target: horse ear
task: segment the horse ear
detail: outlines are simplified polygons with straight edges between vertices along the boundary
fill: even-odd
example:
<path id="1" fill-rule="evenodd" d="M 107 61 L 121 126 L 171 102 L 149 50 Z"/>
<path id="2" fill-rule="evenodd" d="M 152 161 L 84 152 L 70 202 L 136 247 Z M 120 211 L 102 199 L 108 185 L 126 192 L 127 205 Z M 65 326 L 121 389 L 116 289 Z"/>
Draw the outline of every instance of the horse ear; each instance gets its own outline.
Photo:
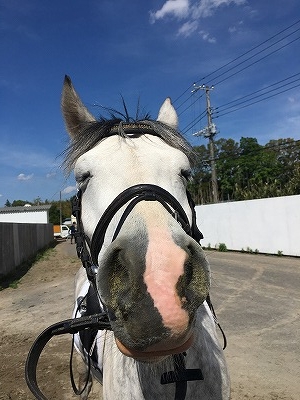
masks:
<path id="1" fill-rule="evenodd" d="M 157 121 L 164 123 L 170 126 L 175 129 L 179 128 L 178 127 L 178 117 L 176 111 L 171 102 L 171 100 L 168 96 L 160 108 L 158 116 Z"/>
<path id="2" fill-rule="evenodd" d="M 83 104 L 81 100 L 75 90 L 72 84 L 70 77 L 66 75 L 64 81 L 61 102 L 61 106 L 67 130 L 72 138 L 74 138 L 81 133 L 81 126 L 86 123 L 95 121 L 95 119 L 92 115 Z"/>

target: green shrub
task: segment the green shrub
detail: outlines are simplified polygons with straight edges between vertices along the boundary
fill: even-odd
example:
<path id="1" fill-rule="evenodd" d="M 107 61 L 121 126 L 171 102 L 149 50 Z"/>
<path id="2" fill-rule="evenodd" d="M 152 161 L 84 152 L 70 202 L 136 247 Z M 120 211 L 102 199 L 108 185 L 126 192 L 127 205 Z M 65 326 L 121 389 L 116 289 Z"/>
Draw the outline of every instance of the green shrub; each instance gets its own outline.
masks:
<path id="1" fill-rule="evenodd" d="M 227 247 L 225 243 L 219 243 L 218 250 L 218 251 L 222 252 L 226 252 L 227 251 Z"/>

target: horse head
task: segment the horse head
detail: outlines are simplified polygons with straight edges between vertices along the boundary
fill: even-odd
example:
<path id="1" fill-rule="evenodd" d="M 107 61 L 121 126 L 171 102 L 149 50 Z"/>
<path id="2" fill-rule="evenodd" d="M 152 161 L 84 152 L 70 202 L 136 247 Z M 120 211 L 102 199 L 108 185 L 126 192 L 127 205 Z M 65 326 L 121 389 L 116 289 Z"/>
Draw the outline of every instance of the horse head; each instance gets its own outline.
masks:
<path id="1" fill-rule="evenodd" d="M 141 360 L 150 360 L 185 351 L 193 342 L 193 333 L 196 311 L 208 295 L 210 283 L 209 267 L 202 248 L 189 232 L 193 222 L 192 210 L 186 187 L 191 173 L 192 150 L 177 130 L 177 114 L 168 97 L 159 111 L 157 120 L 122 121 L 114 116 L 111 120 L 96 120 L 83 104 L 73 87 L 70 79 L 66 76 L 62 97 L 62 110 L 71 141 L 67 157 L 68 166 L 74 168 L 76 182 L 82 194 L 81 203 L 82 225 L 87 239 L 96 250 L 94 257 L 99 267 L 97 274 L 97 290 L 108 313 L 118 348 L 123 354 Z M 99 227 L 99 221 L 122 192 L 126 198 L 109 219 L 101 244 L 95 232 Z M 149 194 L 133 202 L 134 195 L 126 197 L 130 188 L 135 188 L 149 187 Z M 189 228 L 183 226 L 185 219 Z M 155 194 L 151 198 L 152 188 Z"/>

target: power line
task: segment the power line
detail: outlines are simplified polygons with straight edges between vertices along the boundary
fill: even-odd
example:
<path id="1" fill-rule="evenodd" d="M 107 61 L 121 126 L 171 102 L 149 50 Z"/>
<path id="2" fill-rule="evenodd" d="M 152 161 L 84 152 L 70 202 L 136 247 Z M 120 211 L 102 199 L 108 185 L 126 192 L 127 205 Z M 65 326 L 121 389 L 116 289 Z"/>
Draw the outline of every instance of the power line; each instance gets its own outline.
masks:
<path id="1" fill-rule="evenodd" d="M 218 118 L 225 115 L 235 112 L 239 110 L 250 106 L 266 100 L 268 99 L 276 96 L 298 87 L 300 86 L 300 84 L 299 84 L 297 85 L 296 85 L 281 91 L 272 95 L 262 98 L 258 100 L 237 108 L 233 110 L 217 115 L 215 118 Z"/>
<path id="2" fill-rule="evenodd" d="M 192 102 L 191 102 L 189 106 L 188 106 L 177 115 L 179 116 L 181 115 L 186 111 L 192 106 L 205 95 L 203 93 L 200 97 L 199 95 L 199 98 L 197 98 Z M 184 101 L 178 108 L 177 106 L 177 109 L 184 104 L 189 100 L 192 98 L 190 97 Z"/>
<path id="3" fill-rule="evenodd" d="M 173 101 L 173 103 L 175 103 L 188 92 L 190 92 L 191 89 L 193 85 L 190 85 L 186 90 Z M 178 107 L 180 107 L 179 105 Z"/>
<path id="4" fill-rule="evenodd" d="M 249 97 L 255 94 L 265 91 L 270 88 L 288 80 L 297 76 L 300 75 L 300 72 L 299 72 L 279 81 L 264 87 L 264 88 L 257 90 L 251 93 L 245 95 L 236 99 L 221 105 L 221 106 L 216 107 L 216 110 L 218 110 L 229 105 L 239 101 L 247 97 Z M 288 85 L 298 80 L 297 78 L 296 80 L 288 83 L 285 85 Z M 237 105 L 241 103 L 236 104 Z"/>
<path id="5" fill-rule="evenodd" d="M 243 53 L 237 57 L 221 66 L 199 80 L 198 80 L 193 84 L 196 84 L 205 80 L 211 76 L 218 72 L 237 61 L 243 57 L 257 49 L 288 30 L 300 23 L 300 19 L 295 22 L 267 39 L 250 49 Z M 175 103 L 188 92 L 189 92 L 192 86 L 191 84 L 182 94 L 175 99 L 174 103 Z M 291 33 L 290 35 L 296 32 L 298 29 L 297 30 Z M 211 78 L 209 82 L 213 81 L 212 80 Z"/>
<path id="6" fill-rule="evenodd" d="M 198 123 L 203 119 L 206 114 L 206 110 L 204 110 L 198 117 L 193 120 L 186 126 L 182 129 L 182 133 L 184 134 L 187 133 L 188 130 L 191 129 Z"/>
<path id="7" fill-rule="evenodd" d="M 264 97 L 256 96 L 252 98 L 242 102 L 235 104 L 220 111 L 219 108 L 216 108 L 217 111 L 214 114 L 214 118 L 219 118 L 228 114 L 235 112 L 253 105 L 267 100 L 281 94 L 293 89 L 294 89 L 300 86 L 300 82 L 299 84 L 293 86 L 280 91 L 271 95 L 269 95 Z M 185 134 L 191 129 L 199 122 L 200 122 L 206 112 L 206 110 L 202 112 L 200 116 L 192 121 L 186 126 L 182 129 L 182 133 Z M 277 90 L 282 87 L 283 87 L 287 86 L 292 83 L 300 80 L 300 78 L 293 81 L 286 85 L 283 85 L 264 94 L 265 95 L 266 95 L 272 91 Z M 250 101 L 259 97 L 261 97 L 259 99 L 255 101 Z M 244 103 L 248 103 L 238 107 L 238 106 Z M 227 110 L 230 110 L 226 112 L 223 112 Z M 236 107 L 238 108 L 233 108 Z"/>
<path id="8" fill-rule="evenodd" d="M 281 91 L 277 91 L 281 88 L 289 86 L 299 80 L 296 79 L 276 88 L 271 90 L 272 87 L 291 79 L 300 73 L 293 75 L 278 82 L 241 97 L 241 98 L 231 101 L 221 106 L 217 107 L 218 118 L 229 113 L 237 111 L 241 109 L 269 99 L 280 94 L 299 86 L 298 84 Z M 254 65 L 262 61 L 300 39 L 300 36 L 293 39 L 271 51 L 259 58 L 237 70 L 236 69 L 254 58 L 267 51 L 274 46 L 298 32 L 300 28 L 297 28 L 277 40 L 266 47 L 256 52 L 249 57 L 216 76 L 214 79 L 224 77 L 216 82 L 217 85 L 244 71 Z M 233 64 L 247 55 L 286 32 L 290 29 L 299 24 L 300 19 L 251 49 L 245 52 L 231 61 L 225 64 L 203 78 L 203 79 L 211 77 L 228 66 Z M 184 134 L 202 120 L 205 111 L 189 123 L 182 131 Z M 179 113 L 179 116 L 189 110 L 199 99 L 195 99 Z M 182 102 L 177 108 L 178 109 L 187 103 L 191 96 Z M 191 86 L 176 99 L 177 100 L 181 98 L 190 90 Z M 263 93 L 263 97 L 260 97 L 257 101 L 252 101 L 259 97 L 257 93 Z M 275 91 L 276 93 L 272 95 L 268 94 Z M 210 78 L 209 82 L 213 80 Z M 225 113 L 227 109 L 229 111 Z"/>
<path id="9" fill-rule="evenodd" d="M 229 102 L 215 108 L 214 117 L 219 118 L 225 115 L 229 114 L 258 103 L 269 99 L 293 89 L 294 89 L 300 86 L 300 84 L 295 85 L 287 88 L 271 95 L 269 93 L 276 91 L 284 87 L 290 86 L 291 84 L 296 82 L 300 80 L 300 77 L 294 80 L 263 93 L 262 98 L 260 94 L 251 98 L 252 95 L 266 91 L 266 89 L 270 88 L 288 80 L 299 75 L 300 73 L 296 73 L 296 74 L 274 83 L 264 88 L 251 93 Z M 206 112 L 206 110 L 204 110 L 199 117 L 190 122 L 182 131 L 185 135 L 189 129 L 191 129 L 202 119 Z M 239 101 L 246 98 L 251 97 L 243 101 Z M 250 101 L 258 98 L 259 99 L 255 101 Z M 232 104 L 231 106 L 227 107 L 225 106 Z M 224 112 L 229 109 L 231 111 Z"/>
<path id="10" fill-rule="evenodd" d="M 261 58 L 246 66 L 225 78 L 217 83 L 218 84 L 243 71 L 253 65 L 257 63 L 271 55 L 285 47 L 300 39 L 300 36 L 293 40 L 268 54 Z M 267 97 L 265 97 L 255 102 L 249 103 L 249 104 L 234 110 L 235 111 L 237 111 L 242 108 L 244 108 L 257 103 L 268 99 L 277 95 L 285 92 L 294 88 L 298 87 L 300 85 L 295 85 L 295 86 Z M 188 110 L 191 106 L 187 106 L 179 115 Z M 219 117 L 227 114 L 234 111 L 232 111 L 229 112 L 217 116 Z M 250 95 L 246 95 L 243 97 L 247 97 Z M 184 132 L 186 132 L 186 128 L 185 127 Z M 191 128 L 194 126 L 192 124 Z M 198 121 L 194 123 L 196 124 Z M 291 84 L 292 82 L 288 83 Z M 299 74 L 294 74 L 297 75 Z M 228 107 L 231 108 L 233 107 Z"/>
<path id="11" fill-rule="evenodd" d="M 232 64 L 236 61 L 260 47 L 266 43 L 270 41 L 281 34 L 299 23 L 300 23 L 300 19 L 298 20 L 286 28 L 277 33 L 249 50 L 237 57 L 220 67 L 215 70 L 198 81 L 196 81 L 196 83 L 200 82 L 206 79 L 222 69 L 227 67 L 228 65 Z M 296 32 L 298 30 L 297 28 Z M 210 79 L 209 83 L 211 81 Z"/>
<path id="12" fill-rule="evenodd" d="M 272 55 L 275 53 L 291 44 L 300 39 L 300 36 L 285 44 L 262 57 L 237 71 L 219 81 L 216 82 L 215 85 L 218 85 L 228 79 L 232 77 L 254 65 Z M 239 64 L 233 68 L 232 69 L 236 68 L 237 66 L 242 64 L 255 56 L 260 53 L 258 53 L 243 62 Z M 222 74 L 223 75 L 228 72 L 230 72 L 230 69 Z"/>

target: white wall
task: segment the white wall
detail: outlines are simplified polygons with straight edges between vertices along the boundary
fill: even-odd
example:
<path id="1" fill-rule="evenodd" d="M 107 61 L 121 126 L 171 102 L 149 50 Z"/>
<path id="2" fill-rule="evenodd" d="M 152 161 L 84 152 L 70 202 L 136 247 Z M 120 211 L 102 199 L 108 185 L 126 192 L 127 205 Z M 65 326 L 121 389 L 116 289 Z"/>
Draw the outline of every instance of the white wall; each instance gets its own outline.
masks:
<path id="1" fill-rule="evenodd" d="M 48 223 L 48 211 L 44 210 L 40 210 L 42 211 L 21 212 L 16 212 L 8 213 L 10 212 L 2 213 L 0 215 L 0 222 L 22 223 Z"/>
<path id="2" fill-rule="evenodd" d="M 280 250 L 284 255 L 300 256 L 300 195 L 290 196 L 244 201 L 221 203 L 196 206 L 197 224 L 204 237 L 201 243 L 204 247 L 218 247 L 219 243 L 226 243 L 227 249 L 234 250 L 250 249 L 253 251 L 257 250 L 261 253 L 277 254 Z"/>

